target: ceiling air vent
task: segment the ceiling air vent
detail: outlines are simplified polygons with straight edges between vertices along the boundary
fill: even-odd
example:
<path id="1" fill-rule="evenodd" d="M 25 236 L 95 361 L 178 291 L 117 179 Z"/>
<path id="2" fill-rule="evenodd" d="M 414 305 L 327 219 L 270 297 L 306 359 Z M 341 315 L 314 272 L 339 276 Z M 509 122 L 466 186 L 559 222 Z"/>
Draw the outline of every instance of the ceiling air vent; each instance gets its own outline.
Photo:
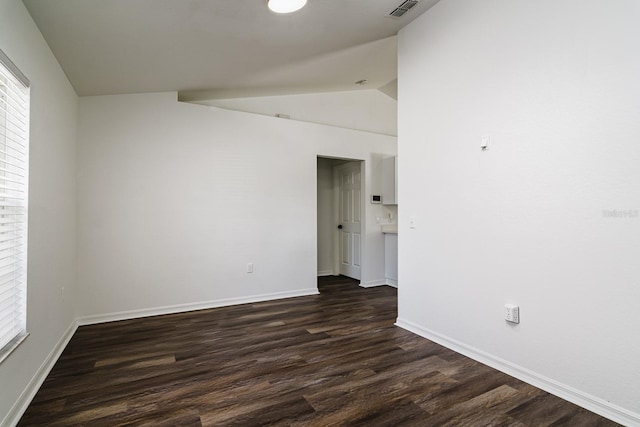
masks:
<path id="1" fill-rule="evenodd" d="M 396 8 L 391 12 L 390 12 L 388 16 L 396 18 L 400 18 L 401 17 L 414 7 L 420 0 L 405 0 Z"/>

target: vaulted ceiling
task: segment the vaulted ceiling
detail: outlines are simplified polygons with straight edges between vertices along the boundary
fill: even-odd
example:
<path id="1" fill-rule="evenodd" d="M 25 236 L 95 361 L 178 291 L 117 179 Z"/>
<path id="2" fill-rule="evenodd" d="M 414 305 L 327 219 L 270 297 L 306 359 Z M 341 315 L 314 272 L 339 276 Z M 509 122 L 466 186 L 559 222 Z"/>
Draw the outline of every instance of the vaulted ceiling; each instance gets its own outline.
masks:
<path id="1" fill-rule="evenodd" d="M 23 0 L 76 91 L 80 96 L 165 91 L 182 91 L 186 97 L 197 99 L 228 98 L 275 94 L 322 92 L 354 89 L 354 81 L 368 79 L 367 89 L 384 87 L 396 78 L 396 59 L 395 36 L 399 30 L 435 4 L 438 0 L 422 0 L 401 19 L 387 16 L 404 0 L 309 0 L 307 6 L 295 14 L 279 15 L 268 11 L 265 0 Z"/>

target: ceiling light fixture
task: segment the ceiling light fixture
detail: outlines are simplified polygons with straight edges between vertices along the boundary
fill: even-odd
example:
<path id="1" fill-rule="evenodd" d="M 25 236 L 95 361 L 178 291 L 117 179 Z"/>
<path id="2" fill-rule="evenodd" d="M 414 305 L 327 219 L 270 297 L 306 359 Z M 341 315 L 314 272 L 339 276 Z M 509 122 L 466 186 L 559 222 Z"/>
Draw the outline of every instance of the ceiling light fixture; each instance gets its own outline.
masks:
<path id="1" fill-rule="evenodd" d="M 269 9 L 273 12 L 283 14 L 295 12 L 305 6 L 308 0 L 267 0 L 267 4 Z"/>

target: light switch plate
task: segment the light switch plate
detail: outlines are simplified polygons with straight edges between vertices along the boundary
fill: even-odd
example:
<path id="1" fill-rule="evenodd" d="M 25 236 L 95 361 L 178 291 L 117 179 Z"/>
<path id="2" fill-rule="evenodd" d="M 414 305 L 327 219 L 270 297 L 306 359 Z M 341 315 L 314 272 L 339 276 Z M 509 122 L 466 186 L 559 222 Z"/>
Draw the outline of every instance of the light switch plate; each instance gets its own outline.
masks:
<path id="1" fill-rule="evenodd" d="M 488 147 L 491 141 L 491 136 L 489 135 L 483 135 L 481 138 L 481 148 L 483 151 L 488 149 Z"/>

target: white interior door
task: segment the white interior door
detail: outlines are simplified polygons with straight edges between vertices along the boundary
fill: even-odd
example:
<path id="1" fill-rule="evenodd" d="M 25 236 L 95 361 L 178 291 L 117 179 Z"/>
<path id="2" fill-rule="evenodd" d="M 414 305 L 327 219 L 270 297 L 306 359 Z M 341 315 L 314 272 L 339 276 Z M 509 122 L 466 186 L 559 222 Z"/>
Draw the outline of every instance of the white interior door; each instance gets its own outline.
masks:
<path id="1" fill-rule="evenodd" d="M 352 162 L 336 167 L 337 171 L 339 199 L 339 216 L 338 220 L 339 248 L 339 256 L 340 274 L 360 280 L 361 276 L 361 224 L 362 220 L 361 203 L 361 166 L 360 162 Z"/>

